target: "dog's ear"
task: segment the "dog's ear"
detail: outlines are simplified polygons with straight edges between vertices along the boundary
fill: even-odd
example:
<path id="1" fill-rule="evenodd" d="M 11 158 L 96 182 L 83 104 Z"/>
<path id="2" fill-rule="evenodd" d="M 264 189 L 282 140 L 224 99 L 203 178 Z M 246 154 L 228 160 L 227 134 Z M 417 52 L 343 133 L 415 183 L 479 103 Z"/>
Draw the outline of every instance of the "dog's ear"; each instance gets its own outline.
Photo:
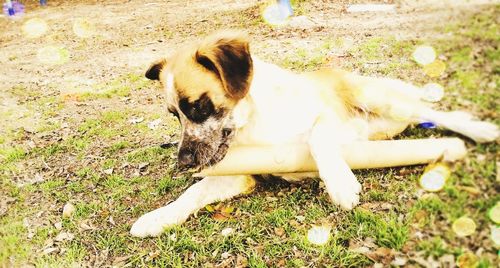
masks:
<path id="1" fill-rule="evenodd" d="M 221 81 L 225 91 L 232 98 L 236 100 L 242 99 L 247 93 L 249 89 L 252 77 L 253 65 L 249 50 L 249 43 L 247 37 L 240 33 L 227 33 L 227 32 L 207 38 L 198 49 L 195 55 L 196 61 L 208 70 L 215 73 Z"/>
<path id="2" fill-rule="evenodd" d="M 165 59 L 161 59 L 151 64 L 151 65 L 148 69 L 145 74 L 145 77 L 151 80 L 159 80 L 160 75 L 161 71 L 166 63 L 166 61 Z"/>

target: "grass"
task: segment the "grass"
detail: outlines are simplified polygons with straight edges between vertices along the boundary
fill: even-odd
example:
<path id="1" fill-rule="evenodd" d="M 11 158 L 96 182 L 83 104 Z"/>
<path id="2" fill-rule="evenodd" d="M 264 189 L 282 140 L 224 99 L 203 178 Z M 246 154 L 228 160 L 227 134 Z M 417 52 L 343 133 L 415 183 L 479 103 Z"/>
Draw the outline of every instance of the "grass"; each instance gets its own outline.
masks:
<path id="1" fill-rule="evenodd" d="M 139 90 L 143 89 L 148 85 L 149 81 L 141 75 L 131 73 L 119 77 L 109 82 L 101 84 L 94 86 L 93 91 L 84 93 L 79 95 L 79 100 L 86 101 L 100 99 L 108 99 L 114 97 L 129 97 L 134 90 Z"/>
<path id="2" fill-rule="evenodd" d="M 357 267 L 374 265 L 373 257 L 358 253 L 349 248 L 354 244 L 372 240 L 375 248 L 391 248 L 400 256 L 410 258 L 418 254 L 435 259 L 451 254 L 455 259 L 465 251 L 480 252 L 478 267 L 494 267 L 498 253 L 485 233 L 491 223 L 486 213 L 500 198 L 496 192 L 496 168 L 497 144 L 477 145 L 470 144 L 470 153 L 466 161 L 456 163 L 443 191 L 431 194 L 421 192 L 417 183 L 423 167 L 410 167 L 379 170 L 355 171 L 364 186 L 361 206 L 347 213 L 331 203 L 319 181 L 311 181 L 299 186 L 280 183 L 260 188 L 250 195 L 211 206 L 234 208 L 227 220 L 218 219 L 213 211 L 203 209 L 181 226 L 168 229 L 161 237 L 144 239 L 133 238 L 128 234 L 131 224 L 141 215 L 177 198 L 195 179 L 176 170 L 175 148 L 162 149 L 159 145 L 178 135 L 178 122 L 159 111 L 164 107 L 156 104 L 155 109 L 144 109 L 143 97 L 156 94 L 139 74 L 127 74 L 95 87 L 95 92 L 79 96 L 94 110 L 87 115 L 66 120 L 69 131 L 63 138 L 62 122 L 50 120 L 68 111 L 74 113 L 71 104 L 41 93 L 28 91 L 22 86 L 12 87 L 8 93 L 21 99 L 34 115 L 36 110 L 43 116 L 34 133 L 12 129 L 0 141 L 0 268 L 28 264 L 44 267 L 99 266 L 198 267 L 208 264 L 246 264 L 251 267 L 301 267 L 321 264 L 327 267 Z M 408 79 L 418 84 L 434 81 L 443 84 L 449 93 L 442 102 L 444 106 L 455 109 L 473 109 L 480 117 L 495 118 L 499 79 L 498 26 L 493 21 L 498 8 L 444 28 L 453 34 L 425 40 L 402 40 L 389 36 L 366 38 L 364 42 L 350 48 L 342 67 L 363 73 Z M 281 65 L 298 71 L 311 70 L 327 65 L 330 51 L 343 46 L 342 39 L 330 39 L 311 49 L 300 49 L 284 55 Z M 415 46 L 423 43 L 432 45 L 447 60 L 447 74 L 434 79 L 427 78 L 410 56 Z M 452 221 L 464 215 L 473 218 L 479 228 L 472 237 L 458 238 L 451 230 Z M 312 225 L 329 225 L 333 230 L 329 242 L 323 246 L 315 246 L 304 238 Z M 400 135 L 408 138 L 454 135 L 444 131 L 412 129 Z M 18 182 L 39 173 L 43 174 L 44 182 L 19 186 Z M 75 205 L 76 209 L 71 218 L 62 218 L 62 207 L 69 202 Z M 71 232 L 75 239 L 54 242 L 55 237 L 62 232 Z M 162 126 L 155 130 L 148 129 L 147 122 L 162 118 Z M 136 103 L 126 107 L 114 107 L 125 96 Z M 229 227 L 236 231 L 228 237 L 221 236 L 221 231 Z M 133 124 L 128 121 L 133 117 L 143 117 L 145 121 Z M 44 254 L 48 244 L 58 251 Z M 480 194 L 468 191 L 464 187 L 478 188 Z M 33 149 L 28 145 L 29 140 L 37 141 Z M 62 230 L 58 230 L 54 224 L 62 221 Z M 301 7 L 310 3 L 299 0 Z"/>

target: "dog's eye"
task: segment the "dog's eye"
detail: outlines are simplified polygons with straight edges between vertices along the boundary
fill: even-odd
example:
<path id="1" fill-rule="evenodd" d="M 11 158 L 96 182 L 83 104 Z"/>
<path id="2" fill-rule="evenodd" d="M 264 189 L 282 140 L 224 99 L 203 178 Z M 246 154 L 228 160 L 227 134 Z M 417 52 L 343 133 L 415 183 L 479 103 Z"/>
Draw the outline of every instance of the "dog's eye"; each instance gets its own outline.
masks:
<path id="1" fill-rule="evenodd" d="M 179 102 L 179 107 L 181 111 L 185 114 L 188 119 L 196 123 L 201 123 L 205 121 L 215 112 L 215 107 L 210 99 L 206 94 L 202 94 L 198 100 L 191 102 L 186 98 L 182 98 Z"/>

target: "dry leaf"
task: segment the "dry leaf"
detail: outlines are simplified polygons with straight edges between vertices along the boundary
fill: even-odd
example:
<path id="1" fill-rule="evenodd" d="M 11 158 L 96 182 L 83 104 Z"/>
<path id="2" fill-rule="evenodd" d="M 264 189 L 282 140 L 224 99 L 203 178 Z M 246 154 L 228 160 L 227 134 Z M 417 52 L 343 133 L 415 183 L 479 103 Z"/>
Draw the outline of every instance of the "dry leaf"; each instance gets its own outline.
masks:
<path id="1" fill-rule="evenodd" d="M 45 249 L 44 249 L 42 253 L 45 255 L 52 254 L 50 253 L 58 252 L 59 250 L 58 248 L 50 247 Z"/>
<path id="2" fill-rule="evenodd" d="M 239 268 L 248 267 L 248 260 L 244 255 L 240 255 L 238 254 L 236 258 L 236 267 Z"/>
<path id="3" fill-rule="evenodd" d="M 356 246 L 349 249 L 352 250 L 350 251 L 357 253 L 366 255 L 364 254 L 366 254 L 371 251 L 370 250 L 368 247 L 364 246 Z"/>
<path id="4" fill-rule="evenodd" d="M 54 237 L 55 241 L 61 242 L 65 240 L 69 240 L 70 241 L 74 239 L 74 235 L 68 232 L 63 232 L 59 233 L 55 238 Z"/>
<path id="5" fill-rule="evenodd" d="M 285 231 L 284 228 L 276 227 L 278 228 L 274 228 L 274 232 L 277 236 L 281 237 L 285 235 Z"/>
<path id="6" fill-rule="evenodd" d="M 228 206 L 229 207 L 225 207 L 220 211 L 225 214 L 229 214 L 233 213 L 234 209 L 234 207 Z"/>
<path id="7" fill-rule="evenodd" d="M 220 221 L 225 221 L 229 219 L 229 217 L 226 217 L 228 216 L 222 214 L 222 213 L 217 212 L 213 214 L 212 217 L 214 219 Z"/>
<path id="8" fill-rule="evenodd" d="M 124 266 L 125 262 L 133 256 L 134 255 L 130 255 L 126 256 L 116 257 L 113 262 L 113 266 L 117 266 L 120 267 Z"/>
<path id="9" fill-rule="evenodd" d="M 205 208 L 208 212 L 215 212 L 215 209 L 210 205 L 206 205 Z"/>
<path id="10" fill-rule="evenodd" d="M 79 226 L 83 231 L 94 230 L 95 230 L 95 227 L 92 226 L 88 224 L 84 221 L 85 222 L 81 222 Z"/>
<path id="11" fill-rule="evenodd" d="M 365 255 L 369 258 L 375 262 L 380 262 L 384 264 L 388 264 L 394 259 L 395 251 L 391 249 L 383 247 L 378 247 L 375 251 L 369 252 Z"/>

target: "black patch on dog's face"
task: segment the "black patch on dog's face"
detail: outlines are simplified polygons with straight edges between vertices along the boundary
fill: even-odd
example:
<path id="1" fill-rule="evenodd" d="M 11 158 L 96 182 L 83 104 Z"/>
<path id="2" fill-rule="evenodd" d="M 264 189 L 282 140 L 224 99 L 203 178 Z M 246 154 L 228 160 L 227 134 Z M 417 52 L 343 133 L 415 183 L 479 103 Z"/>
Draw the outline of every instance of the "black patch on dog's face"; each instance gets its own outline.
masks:
<path id="1" fill-rule="evenodd" d="M 185 97 L 181 98 L 179 102 L 179 108 L 182 112 L 187 118 L 189 120 L 195 123 L 199 124 L 205 122 L 208 118 L 212 116 L 216 118 L 220 118 L 223 113 L 223 108 L 216 109 L 213 103 L 206 93 L 203 93 L 195 102 L 191 102 Z"/>
<path id="2" fill-rule="evenodd" d="M 234 126 L 228 123 L 226 109 L 223 107 L 215 107 L 207 93 L 203 93 L 199 98 L 194 101 L 189 101 L 188 97 L 181 97 L 179 103 L 180 122 L 183 126 L 183 130 L 181 142 L 179 145 L 178 164 L 181 169 L 192 168 L 198 169 L 212 165 L 220 161 L 226 154 L 234 133 Z"/>

